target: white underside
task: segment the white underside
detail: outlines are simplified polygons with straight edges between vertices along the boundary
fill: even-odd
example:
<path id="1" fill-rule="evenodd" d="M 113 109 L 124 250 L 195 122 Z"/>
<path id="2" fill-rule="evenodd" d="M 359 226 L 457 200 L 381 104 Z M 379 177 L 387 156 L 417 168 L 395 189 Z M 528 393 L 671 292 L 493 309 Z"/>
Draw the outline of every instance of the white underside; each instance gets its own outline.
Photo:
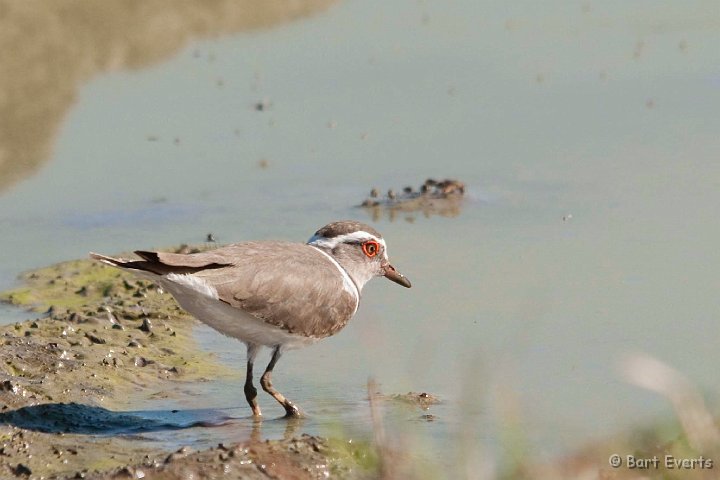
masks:
<path id="1" fill-rule="evenodd" d="M 181 307 L 201 321 L 224 335 L 237 339 L 248 344 L 262 345 L 272 347 L 280 345 L 285 349 L 299 348 L 314 343 L 317 339 L 310 337 L 295 335 L 273 325 L 267 323 L 239 309 L 218 300 L 217 291 L 203 280 L 190 274 L 172 274 L 161 276 L 132 269 L 134 273 L 150 279 L 157 283 L 177 300 Z"/>

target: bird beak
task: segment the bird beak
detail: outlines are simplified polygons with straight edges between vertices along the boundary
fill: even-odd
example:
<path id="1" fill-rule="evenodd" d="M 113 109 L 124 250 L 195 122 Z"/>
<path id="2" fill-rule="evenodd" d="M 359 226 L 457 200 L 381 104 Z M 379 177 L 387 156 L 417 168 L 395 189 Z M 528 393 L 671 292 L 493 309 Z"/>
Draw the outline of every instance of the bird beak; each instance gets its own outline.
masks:
<path id="1" fill-rule="evenodd" d="M 403 275 L 399 272 L 391 265 L 391 264 L 387 263 L 382 266 L 383 274 L 385 277 L 394 282 L 407 288 L 411 288 L 411 282 Z"/>

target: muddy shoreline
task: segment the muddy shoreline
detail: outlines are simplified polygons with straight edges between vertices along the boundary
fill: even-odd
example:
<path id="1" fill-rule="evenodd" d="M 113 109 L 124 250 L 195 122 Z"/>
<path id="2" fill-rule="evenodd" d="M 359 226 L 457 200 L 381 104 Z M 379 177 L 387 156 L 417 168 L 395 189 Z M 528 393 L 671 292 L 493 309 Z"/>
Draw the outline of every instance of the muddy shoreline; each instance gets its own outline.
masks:
<path id="1" fill-rule="evenodd" d="M 22 275 L 20 287 L 0 294 L 0 300 L 29 309 L 29 320 L 0 327 L 0 444 L 0 478 L 179 478 L 194 472 L 195 478 L 325 478 L 329 475 L 347 478 L 370 478 L 376 476 L 374 454 L 370 445 L 354 445 L 295 432 L 282 440 L 263 441 L 258 431 L 246 442 L 197 451 L 186 448 L 171 452 L 142 436 L 144 432 L 179 427 L 133 414 L 132 409 L 139 399 L 158 398 L 172 400 L 180 384 L 242 374 L 221 364 L 213 354 L 200 350 L 191 333 L 197 321 L 178 308 L 172 298 L 150 283 L 87 259 L 59 264 Z"/>

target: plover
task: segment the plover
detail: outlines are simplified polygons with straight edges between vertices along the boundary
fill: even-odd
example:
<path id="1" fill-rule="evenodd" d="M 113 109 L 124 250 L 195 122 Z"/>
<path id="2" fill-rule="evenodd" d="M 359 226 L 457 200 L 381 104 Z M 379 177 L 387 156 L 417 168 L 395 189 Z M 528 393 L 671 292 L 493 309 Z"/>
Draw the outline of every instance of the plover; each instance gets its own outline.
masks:
<path id="1" fill-rule="evenodd" d="M 407 288 L 411 286 L 410 282 L 389 263 L 386 244 L 381 234 L 368 225 L 354 221 L 337 221 L 322 227 L 305 244 L 274 241 L 244 242 L 194 254 L 181 254 L 147 251 L 135 251 L 142 260 L 127 260 L 91 253 L 91 258 L 150 279 L 172 295 L 185 310 L 217 331 L 244 342 L 247 348 L 247 371 L 244 392 L 254 416 L 261 416 L 253 379 L 253 364 L 259 349 L 264 346 L 272 349 L 272 357 L 260 380 L 261 387 L 283 406 L 287 416 L 300 416 L 298 407 L 274 388 L 271 381 L 271 374 L 284 350 L 306 346 L 340 331 L 357 311 L 363 286 L 374 277 L 383 276 Z"/>

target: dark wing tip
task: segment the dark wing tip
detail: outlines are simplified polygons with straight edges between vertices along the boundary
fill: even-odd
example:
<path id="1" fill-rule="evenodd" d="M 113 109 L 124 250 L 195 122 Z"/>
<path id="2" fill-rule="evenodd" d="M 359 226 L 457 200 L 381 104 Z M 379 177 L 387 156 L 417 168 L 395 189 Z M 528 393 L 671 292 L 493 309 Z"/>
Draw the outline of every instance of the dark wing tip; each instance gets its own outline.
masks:
<path id="1" fill-rule="evenodd" d="M 144 259 L 148 261 L 154 262 L 158 262 L 159 261 L 159 257 L 157 252 L 146 251 L 136 250 L 134 253 Z"/>

